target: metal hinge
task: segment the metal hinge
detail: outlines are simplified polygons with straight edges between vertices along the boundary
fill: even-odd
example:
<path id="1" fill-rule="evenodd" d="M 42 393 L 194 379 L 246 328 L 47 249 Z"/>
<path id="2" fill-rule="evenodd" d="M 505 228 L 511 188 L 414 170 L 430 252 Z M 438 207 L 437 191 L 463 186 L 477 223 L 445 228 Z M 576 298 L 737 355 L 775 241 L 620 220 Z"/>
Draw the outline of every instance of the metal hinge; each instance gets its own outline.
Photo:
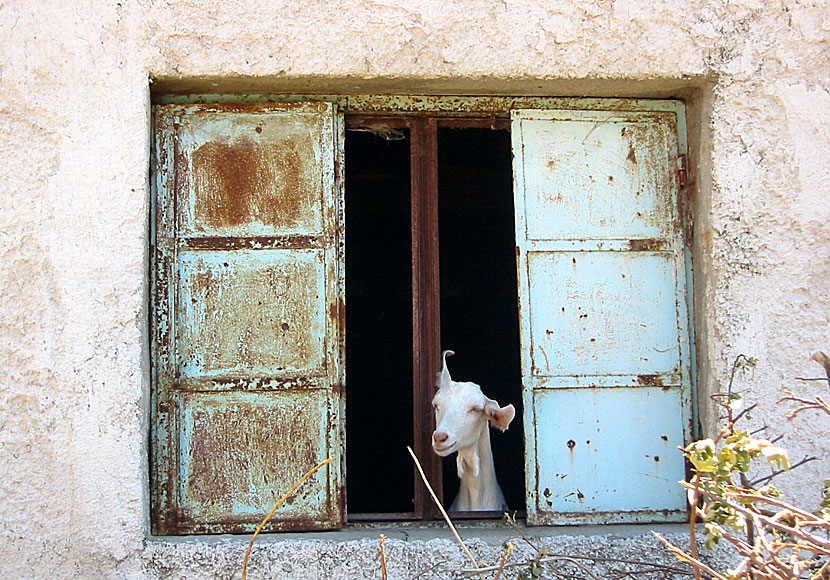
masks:
<path id="1" fill-rule="evenodd" d="M 676 160 L 678 176 L 679 183 L 680 187 L 685 187 L 688 183 L 688 158 L 686 154 L 682 154 L 677 156 Z"/>

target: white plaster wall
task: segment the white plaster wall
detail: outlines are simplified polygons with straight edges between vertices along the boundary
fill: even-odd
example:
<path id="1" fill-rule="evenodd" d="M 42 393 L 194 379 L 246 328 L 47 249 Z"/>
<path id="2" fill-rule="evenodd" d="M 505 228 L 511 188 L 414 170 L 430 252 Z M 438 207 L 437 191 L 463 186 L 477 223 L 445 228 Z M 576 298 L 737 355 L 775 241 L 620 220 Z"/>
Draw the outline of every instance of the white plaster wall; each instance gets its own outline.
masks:
<path id="1" fill-rule="evenodd" d="M 366 92 L 377 91 L 629 96 L 691 97 L 698 184 L 696 238 L 697 325 L 702 391 L 723 386 L 732 358 L 739 352 L 761 359 L 758 367 L 739 384 L 762 406 L 753 420 L 790 435 L 793 455 L 827 455 L 828 418 L 815 415 L 787 424 L 774 404 L 782 388 L 795 386 L 805 393 L 827 393 L 819 384 L 797 384 L 792 377 L 819 374 L 810 352 L 830 349 L 830 229 L 828 151 L 830 147 L 830 10 L 824 1 L 756 0 L 593 0 L 335 1 L 277 2 L 167 0 L 79 0 L 71 2 L 11 0 L 0 5 L 0 312 L 0 575 L 5 578 L 187 578 L 198 568 L 224 578 L 219 560 L 237 558 L 240 543 L 146 543 L 147 338 L 148 76 L 163 90 Z M 784 487 L 807 504 L 830 461 L 807 465 Z M 296 573 L 296 577 L 347 576 L 334 544 L 323 544 L 316 559 L 330 562 Z M 445 536 L 434 545 L 401 541 L 401 558 L 426 560 L 453 547 Z M 712 431 L 715 417 L 703 404 L 703 421 Z M 348 542 L 344 554 L 364 553 Z M 183 565 L 193 552 L 202 556 Z"/>

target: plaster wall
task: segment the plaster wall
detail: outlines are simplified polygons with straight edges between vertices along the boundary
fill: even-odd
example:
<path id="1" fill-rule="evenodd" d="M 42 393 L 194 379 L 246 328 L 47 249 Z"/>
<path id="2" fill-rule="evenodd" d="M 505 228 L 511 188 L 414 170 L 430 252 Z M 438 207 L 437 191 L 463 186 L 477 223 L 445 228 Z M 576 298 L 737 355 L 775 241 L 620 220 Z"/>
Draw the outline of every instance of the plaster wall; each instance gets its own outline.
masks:
<path id="1" fill-rule="evenodd" d="M 806 455 L 824 457 L 782 480 L 781 486 L 804 505 L 814 506 L 820 479 L 828 473 L 828 418 L 812 414 L 789 424 L 774 403 L 786 386 L 808 394 L 827 392 L 819 383 L 797 383 L 793 377 L 819 375 L 810 353 L 829 349 L 830 297 L 830 172 L 827 168 L 830 145 L 830 11 L 824 1 L 770 0 L 668 0 L 646 3 L 633 0 L 577 0 L 545 2 L 518 0 L 277 2 L 153 0 L 0 3 L 0 209 L 0 536 L 0 576 L 7 578 L 229 578 L 245 543 L 238 539 L 171 542 L 147 539 L 147 279 L 149 127 L 151 92 L 371 92 L 591 96 L 685 97 L 688 101 L 695 177 L 695 303 L 702 424 L 709 435 L 719 423 L 705 395 L 725 387 L 732 359 L 739 353 L 759 358 L 759 365 L 736 382 L 749 401 L 761 403 L 752 420 L 786 436 L 794 460 Z M 265 577 L 376 577 L 374 539 L 269 539 L 261 562 Z M 399 561 L 413 564 L 394 570 L 400 578 L 444 557 L 461 563 L 460 553 L 444 532 L 432 539 L 401 537 L 389 544 Z M 628 541 L 626 550 L 652 551 L 641 535 L 607 530 L 582 542 L 602 546 Z M 486 540 L 474 529 L 466 534 L 487 554 L 500 554 L 502 537 Z M 566 536 L 545 540 L 578 551 L 586 546 Z"/>

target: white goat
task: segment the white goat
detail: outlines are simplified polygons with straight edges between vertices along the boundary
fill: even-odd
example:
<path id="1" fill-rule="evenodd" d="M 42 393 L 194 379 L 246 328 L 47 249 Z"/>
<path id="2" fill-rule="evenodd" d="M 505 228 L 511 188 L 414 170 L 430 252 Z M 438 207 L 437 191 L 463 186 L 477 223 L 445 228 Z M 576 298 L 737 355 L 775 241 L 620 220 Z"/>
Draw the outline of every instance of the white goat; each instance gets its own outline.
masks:
<path id="1" fill-rule="evenodd" d="M 455 352 L 448 350 L 442 353 L 443 367 L 437 382 L 438 390 L 433 400 L 437 428 L 432 435 L 432 447 L 437 454 L 443 457 L 457 451 L 457 473 L 461 480 L 459 492 L 450 509 L 454 511 L 485 511 L 500 510 L 505 507 L 505 500 L 496 478 L 490 440 L 488 420 L 504 432 L 515 416 L 515 409 L 512 404 L 500 408 L 496 401 L 485 397 L 477 383 L 453 381 L 448 370 L 446 358 Z"/>

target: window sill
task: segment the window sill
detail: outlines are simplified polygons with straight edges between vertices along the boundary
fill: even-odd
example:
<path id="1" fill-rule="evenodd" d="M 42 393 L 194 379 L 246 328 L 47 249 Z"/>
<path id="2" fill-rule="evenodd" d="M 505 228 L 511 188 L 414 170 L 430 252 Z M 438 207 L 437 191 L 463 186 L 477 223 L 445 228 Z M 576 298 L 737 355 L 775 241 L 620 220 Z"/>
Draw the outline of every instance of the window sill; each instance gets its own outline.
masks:
<path id="1" fill-rule="evenodd" d="M 258 537 L 251 555 L 248 572 L 251 578 L 314 580 L 326 578 L 377 578 L 380 574 L 379 537 L 385 535 L 386 560 L 390 578 L 409 578 L 420 575 L 423 580 L 435 580 L 449 577 L 456 571 L 469 568 L 470 563 L 444 522 L 402 525 L 385 523 L 351 524 L 342 530 L 326 532 L 264 534 Z M 652 532 L 656 531 L 681 548 L 688 549 L 689 533 L 687 524 L 652 524 L 563 526 L 555 527 L 527 527 L 520 523 L 520 530 L 537 546 L 546 546 L 551 554 L 586 558 L 597 557 L 607 561 L 636 561 L 670 565 L 677 562 Z M 142 559 L 149 578 L 187 578 L 191 580 L 240 579 L 243 560 L 251 535 L 218 535 L 212 536 L 148 537 L 145 542 Z M 515 564 L 532 560 L 537 553 L 515 530 L 495 521 L 468 521 L 457 523 L 459 533 L 481 566 L 497 565 L 504 555 L 506 542 L 510 541 L 516 546 L 510 561 Z M 701 552 L 708 562 L 717 561 L 724 565 L 733 565 L 725 548 L 719 548 L 715 553 Z"/>
<path id="2" fill-rule="evenodd" d="M 343 529 L 328 531 L 264 533 L 257 537 L 256 545 L 287 541 L 324 540 L 334 542 L 359 541 L 369 539 L 377 540 L 382 533 L 388 538 L 406 541 L 442 539 L 455 539 L 444 521 L 437 520 L 432 522 L 413 521 L 409 522 L 361 522 L 347 524 Z M 688 534 L 688 523 L 620 524 L 565 526 L 549 526 L 527 527 L 521 519 L 518 523 L 522 532 L 532 538 L 577 537 L 605 536 L 621 538 L 649 535 L 654 531 L 664 535 Z M 453 522 L 462 539 L 474 539 L 490 543 L 500 543 L 519 536 L 515 529 L 498 520 L 469 520 Z M 201 544 L 229 543 L 247 545 L 250 540 L 250 534 L 227 535 L 147 536 L 146 544 L 180 543 Z"/>

